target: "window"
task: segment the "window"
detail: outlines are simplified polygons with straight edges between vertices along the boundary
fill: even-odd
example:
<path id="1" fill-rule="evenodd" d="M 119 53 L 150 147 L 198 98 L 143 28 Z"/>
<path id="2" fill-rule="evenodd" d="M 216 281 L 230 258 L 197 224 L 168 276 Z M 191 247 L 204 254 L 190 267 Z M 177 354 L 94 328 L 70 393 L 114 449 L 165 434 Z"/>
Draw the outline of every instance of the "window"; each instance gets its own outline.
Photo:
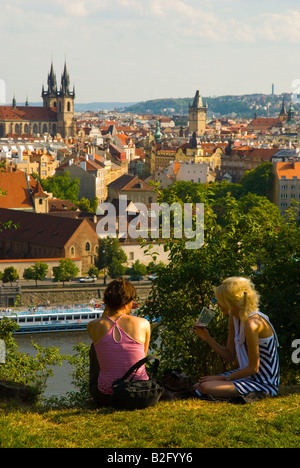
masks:
<path id="1" fill-rule="evenodd" d="M 134 252 L 130 252 L 129 254 L 129 258 L 130 260 L 134 260 Z"/>
<path id="2" fill-rule="evenodd" d="M 88 241 L 85 245 L 85 249 L 86 251 L 90 251 L 90 244 Z"/>
<path id="3" fill-rule="evenodd" d="M 75 248 L 72 246 L 70 249 L 71 256 L 72 255 L 76 254 L 75 253 Z"/>

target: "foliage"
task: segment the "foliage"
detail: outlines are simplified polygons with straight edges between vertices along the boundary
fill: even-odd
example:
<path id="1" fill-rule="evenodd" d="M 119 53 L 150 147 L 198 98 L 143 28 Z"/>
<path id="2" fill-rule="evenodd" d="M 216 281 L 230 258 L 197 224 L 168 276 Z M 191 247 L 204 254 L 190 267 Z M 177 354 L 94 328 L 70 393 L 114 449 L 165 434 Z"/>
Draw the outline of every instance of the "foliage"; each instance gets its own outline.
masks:
<path id="1" fill-rule="evenodd" d="M 150 274 L 157 273 L 160 268 L 164 268 L 165 264 L 161 261 L 157 263 L 155 261 L 151 261 L 147 266 L 147 272 Z"/>
<path id="2" fill-rule="evenodd" d="M 48 265 L 42 262 L 36 262 L 35 264 L 30 267 L 25 269 L 23 273 L 23 278 L 28 280 L 32 279 L 36 281 L 36 286 L 38 280 L 42 281 L 46 278 L 48 270 Z"/>
<path id="3" fill-rule="evenodd" d="M 12 266 L 4 269 L 3 275 L 2 278 L 3 283 L 5 283 L 10 282 L 11 284 L 19 279 L 19 275 L 16 269 Z"/>
<path id="4" fill-rule="evenodd" d="M 108 270 L 108 274 L 112 279 L 117 278 L 124 275 L 125 273 L 125 268 L 119 261 L 115 260 L 109 265 Z"/>
<path id="5" fill-rule="evenodd" d="M 273 169 L 272 171 L 273 165 L 271 162 L 267 162 L 260 165 L 255 169 L 250 171 L 246 171 L 238 183 L 242 185 L 242 193 L 246 194 L 250 192 L 262 196 L 271 197 L 272 193 L 274 178 Z"/>
<path id="6" fill-rule="evenodd" d="M 35 356 L 29 356 L 25 353 L 21 353 L 17 344 L 12 335 L 14 331 L 18 328 L 17 322 L 4 316 L 0 321 L 0 339 L 4 340 L 6 347 L 6 362 L 0 366 L 0 379 L 12 381 L 29 385 L 34 388 L 37 397 L 45 388 L 48 377 L 54 374 L 51 367 L 62 364 L 63 358 L 59 352 L 59 347 L 47 348 L 39 346 L 32 341 L 32 345 L 37 352 Z"/>
<path id="7" fill-rule="evenodd" d="M 171 240 L 165 244 L 169 254 L 169 264 L 158 271 L 158 278 L 153 285 L 148 301 L 140 313 L 154 321 L 161 319 L 153 329 L 152 338 L 153 349 L 160 355 L 163 367 L 181 367 L 196 380 L 201 375 L 224 370 L 225 365 L 209 348 L 190 331 L 203 305 L 208 306 L 213 295 L 213 287 L 229 276 L 252 276 L 261 295 L 261 307 L 271 318 L 279 337 L 282 374 L 282 380 L 286 382 L 297 381 L 298 371 L 291 361 L 291 345 L 294 337 L 299 338 L 299 253 L 299 230 L 293 218 L 286 221 L 282 219 L 277 208 L 264 197 L 249 193 L 244 196 L 240 191 L 237 199 L 225 188 L 211 184 L 205 187 L 189 183 L 178 183 L 161 193 L 161 201 L 166 201 L 170 204 L 175 201 L 192 203 L 203 202 L 205 207 L 205 221 L 204 244 L 201 249 L 189 250 L 185 248 L 185 240 Z M 227 335 L 227 321 L 219 315 L 209 326 L 212 336 L 225 346 Z M 254 275 L 255 268 L 262 269 L 261 274 Z"/>
<path id="8" fill-rule="evenodd" d="M 98 205 L 98 198 L 96 197 L 90 200 L 84 197 L 82 197 L 77 203 L 77 205 L 81 211 L 85 211 L 89 212 L 96 213 L 96 212 Z"/>
<path id="9" fill-rule="evenodd" d="M 86 406 L 87 399 L 90 399 L 89 386 L 89 346 L 82 343 L 77 344 L 79 345 L 73 347 L 74 355 L 64 356 L 64 359 L 75 368 L 72 373 L 72 383 L 77 390 L 78 391 L 67 392 L 65 396 L 56 397 L 56 396 L 49 397 L 43 401 L 44 407 L 67 407 L 76 406 L 74 407 Z"/>
<path id="10" fill-rule="evenodd" d="M 71 278 L 72 278 L 76 277 L 79 272 L 79 268 L 73 263 L 71 259 L 67 258 L 62 258 L 58 267 L 53 268 L 54 278 L 55 281 L 62 281 L 63 283 Z"/>
<path id="11" fill-rule="evenodd" d="M 124 274 L 125 270 L 123 264 L 127 262 L 127 257 L 125 253 L 119 244 L 118 239 L 108 237 L 106 238 L 99 239 L 99 243 L 98 256 L 95 262 L 96 267 L 100 270 L 108 268 L 108 273 L 111 278 L 115 278 Z"/>
<path id="12" fill-rule="evenodd" d="M 99 273 L 100 273 L 98 268 L 96 266 L 92 265 L 93 266 L 90 266 L 88 271 L 88 275 L 92 277 L 92 276 L 96 276 L 98 279 Z"/>
<path id="13" fill-rule="evenodd" d="M 68 171 L 65 171 L 59 176 L 48 177 L 40 181 L 42 186 L 45 191 L 53 193 L 54 197 L 62 199 L 67 199 L 74 203 L 76 203 L 78 199 L 79 190 L 80 182 L 78 178 L 72 179 Z"/>
<path id="14" fill-rule="evenodd" d="M 288 382 L 295 383 L 299 377 L 299 365 L 294 364 L 291 359 L 292 349 L 292 342 L 300 337 L 300 290 L 299 286 L 300 270 L 300 230 L 295 221 L 295 213 L 292 209 L 288 212 L 286 222 L 276 231 L 276 235 L 267 239 L 264 247 L 268 255 L 264 257 L 263 267 L 259 274 L 255 275 L 253 279 L 261 297 L 261 308 L 271 319 L 279 338 L 282 373 L 282 378 Z"/>
<path id="15" fill-rule="evenodd" d="M 128 274 L 132 275 L 143 276 L 147 274 L 147 269 L 146 265 L 142 264 L 139 260 L 136 260 L 128 270 Z"/>

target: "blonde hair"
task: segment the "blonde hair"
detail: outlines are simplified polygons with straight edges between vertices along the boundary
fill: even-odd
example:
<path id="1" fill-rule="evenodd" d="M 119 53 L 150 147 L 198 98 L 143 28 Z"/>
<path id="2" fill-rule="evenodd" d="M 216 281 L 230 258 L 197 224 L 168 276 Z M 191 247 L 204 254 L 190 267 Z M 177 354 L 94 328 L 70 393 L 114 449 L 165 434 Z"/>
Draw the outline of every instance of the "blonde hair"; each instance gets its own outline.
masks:
<path id="1" fill-rule="evenodd" d="M 233 306 L 238 309 L 240 321 L 245 321 L 249 315 L 251 313 L 257 310 L 259 302 L 259 294 L 255 291 L 254 286 L 250 279 L 242 277 L 229 277 L 222 282 L 220 286 L 214 288 L 216 298 L 219 304 L 230 310 Z"/>

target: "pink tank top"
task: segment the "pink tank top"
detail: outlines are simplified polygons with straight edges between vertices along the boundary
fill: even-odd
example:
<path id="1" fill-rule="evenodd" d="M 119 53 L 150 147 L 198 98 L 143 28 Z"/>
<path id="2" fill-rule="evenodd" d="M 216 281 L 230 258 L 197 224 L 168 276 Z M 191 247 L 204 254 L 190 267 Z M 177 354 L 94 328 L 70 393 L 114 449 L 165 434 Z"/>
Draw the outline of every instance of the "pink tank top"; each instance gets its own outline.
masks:
<path id="1" fill-rule="evenodd" d="M 98 379 L 98 388 L 100 392 L 107 394 L 112 394 L 112 384 L 114 380 L 122 377 L 132 365 L 145 357 L 144 344 L 137 342 L 118 326 L 117 322 L 121 316 L 115 321 L 108 317 L 105 317 L 114 323 L 113 325 L 106 335 L 94 345 L 100 367 L 100 371 Z M 140 380 L 148 380 L 148 376 L 146 372 L 145 364 L 136 371 L 134 378 Z M 119 329 L 120 341 L 117 341 L 115 337 L 115 328 Z"/>

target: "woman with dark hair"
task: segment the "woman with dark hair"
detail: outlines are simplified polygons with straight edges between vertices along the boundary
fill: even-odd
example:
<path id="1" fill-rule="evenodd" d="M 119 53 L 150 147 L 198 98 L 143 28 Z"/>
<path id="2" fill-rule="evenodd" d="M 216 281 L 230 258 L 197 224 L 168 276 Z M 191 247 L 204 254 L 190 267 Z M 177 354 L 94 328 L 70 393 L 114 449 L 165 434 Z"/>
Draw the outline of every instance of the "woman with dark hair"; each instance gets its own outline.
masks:
<path id="1" fill-rule="evenodd" d="M 104 295 L 105 310 L 100 320 L 97 319 L 88 323 L 87 330 L 93 342 L 93 346 L 100 369 L 98 373 L 97 388 L 90 384 L 90 389 L 93 399 L 102 406 L 106 406 L 111 404 L 112 396 L 112 384 L 116 379 L 121 378 L 132 365 L 147 355 L 150 339 L 150 324 L 146 319 L 130 315 L 132 307 L 133 301 L 136 297 L 136 293 L 135 289 L 131 283 L 123 279 L 116 279 L 109 284 L 106 289 Z M 135 372 L 134 378 L 141 380 L 147 380 L 148 376 L 144 365 Z"/>

